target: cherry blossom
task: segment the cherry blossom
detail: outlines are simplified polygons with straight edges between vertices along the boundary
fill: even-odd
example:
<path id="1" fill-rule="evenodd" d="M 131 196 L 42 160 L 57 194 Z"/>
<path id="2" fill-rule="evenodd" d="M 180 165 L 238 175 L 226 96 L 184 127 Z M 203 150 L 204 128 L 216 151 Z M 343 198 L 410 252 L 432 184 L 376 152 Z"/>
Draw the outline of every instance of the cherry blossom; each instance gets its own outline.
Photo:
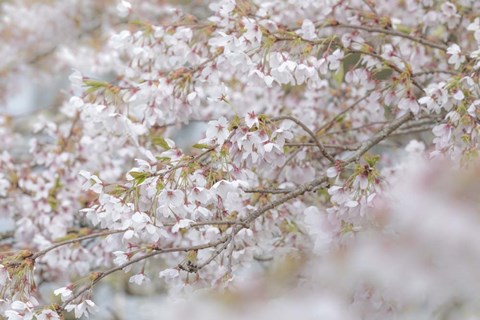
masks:
<path id="1" fill-rule="evenodd" d="M 131 283 L 135 283 L 137 285 L 141 285 L 145 282 L 150 280 L 149 279 L 145 277 L 146 276 L 142 273 L 138 274 L 137 274 L 131 277 L 130 276 L 129 282 Z"/>
<path id="2" fill-rule="evenodd" d="M 88 299 L 83 302 L 79 304 L 76 305 L 70 304 L 66 306 L 66 310 L 69 311 L 74 310 L 75 317 L 78 318 L 84 316 L 88 318 L 90 314 L 94 312 L 96 308 L 95 309 L 96 306 L 94 302 Z"/>
<path id="3" fill-rule="evenodd" d="M 329 70 L 336 70 L 338 69 L 340 65 L 340 61 L 343 59 L 344 55 L 343 51 L 339 50 L 341 49 L 336 49 L 332 54 L 327 57 L 327 61 L 329 64 Z"/>
<path id="4" fill-rule="evenodd" d="M 477 41 L 480 41 L 480 18 L 475 18 L 475 20 L 471 23 L 468 25 L 467 29 L 468 31 L 472 31 L 474 32 L 474 36 Z"/>
<path id="5" fill-rule="evenodd" d="M 317 38 L 317 36 L 315 32 L 315 27 L 312 21 L 308 19 L 305 19 L 302 24 L 302 25 L 301 29 L 296 32 L 303 38 L 307 40 L 316 40 Z"/>
<path id="6" fill-rule="evenodd" d="M 71 316 L 81 318 L 112 307 L 98 295 L 115 273 L 129 285 L 179 302 L 157 305 L 164 318 L 185 318 L 185 311 L 211 318 L 240 319 L 250 315 L 263 320 L 299 317 L 303 319 L 402 319 L 459 318 L 478 316 L 478 223 L 479 129 L 480 6 L 474 1 L 335 1 L 222 0 L 205 2 L 54 0 L 48 2 L 16 0 L 1 5 L 0 99 L 8 101 L 22 92 L 21 78 L 49 85 L 68 78 L 69 86 L 61 87 L 50 108 L 23 116 L 0 115 L 0 217 L 8 229 L 0 231 L 0 314 L 9 319 L 62 319 Z M 217 297 L 223 297 L 245 313 L 238 315 Z M 179 308 L 183 300 L 189 307 Z"/>
<path id="7" fill-rule="evenodd" d="M 64 301 L 68 299 L 72 296 L 72 292 L 73 293 L 71 289 L 67 287 L 61 287 L 63 288 L 56 289 L 54 292 L 55 295 L 60 295 L 63 302 Z"/>
<path id="8" fill-rule="evenodd" d="M 224 143 L 229 134 L 228 125 L 227 119 L 223 117 L 218 120 L 212 121 L 208 123 L 208 128 L 206 131 L 206 139 L 211 142 L 216 143 L 220 145 Z"/>
<path id="9" fill-rule="evenodd" d="M 405 111 L 410 111 L 415 114 L 419 112 L 419 108 L 420 108 L 416 98 L 410 93 L 407 93 L 407 96 L 401 99 L 398 103 L 398 108 Z"/>
<path id="10" fill-rule="evenodd" d="M 464 62 L 465 62 L 465 57 L 461 55 L 461 48 L 456 44 L 452 44 L 447 50 L 447 54 L 451 55 L 448 61 L 449 64 L 454 64 L 455 69 L 458 69 L 460 65 Z"/>
<path id="11" fill-rule="evenodd" d="M 60 316 L 55 311 L 51 310 L 42 310 L 42 312 L 41 313 L 36 315 L 36 319 L 41 320 L 59 320 L 60 318 Z"/>

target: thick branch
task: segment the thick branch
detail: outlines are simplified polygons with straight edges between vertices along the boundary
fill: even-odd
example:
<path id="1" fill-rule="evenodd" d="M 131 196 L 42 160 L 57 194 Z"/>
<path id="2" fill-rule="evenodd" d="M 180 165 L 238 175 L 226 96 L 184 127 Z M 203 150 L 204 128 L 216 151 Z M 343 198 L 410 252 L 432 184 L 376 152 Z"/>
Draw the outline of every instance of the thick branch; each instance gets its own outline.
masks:
<path id="1" fill-rule="evenodd" d="M 357 162 L 361 157 L 365 153 L 374 146 L 386 138 L 403 124 L 410 120 L 414 117 L 413 113 L 409 112 L 393 121 L 386 126 L 372 138 L 362 143 L 359 149 L 344 162 L 346 163 Z"/>

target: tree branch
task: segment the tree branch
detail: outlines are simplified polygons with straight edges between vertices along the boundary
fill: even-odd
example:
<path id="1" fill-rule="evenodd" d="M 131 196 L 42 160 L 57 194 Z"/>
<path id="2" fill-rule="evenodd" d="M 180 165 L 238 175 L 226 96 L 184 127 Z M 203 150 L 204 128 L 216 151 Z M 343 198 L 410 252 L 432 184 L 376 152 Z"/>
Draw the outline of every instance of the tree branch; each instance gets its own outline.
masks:
<path id="1" fill-rule="evenodd" d="M 342 23 L 336 21 L 336 23 L 329 24 L 326 27 L 360 30 L 366 31 L 372 33 L 379 33 L 403 38 L 408 39 L 415 42 L 446 52 L 448 47 L 440 43 L 433 42 L 429 40 L 419 37 L 414 36 L 394 30 L 375 27 L 371 27 L 367 26 Z M 318 27 L 324 27 L 323 22 L 315 24 Z"/>
<path id="2" fill-rule="evenodd" d="M 63 241 L 35 253 L 33 255 L 30 259 L 34 260 L 57 248 L 67 245 L 94 238 L 116 234 L 121 233 L 126 231 L 126 229 L 124 230 L 109 230 L 84 236 L 75 238 L 70 240 Z"/>
<path id="3" fill-rule="evenodd" d="M 275 121 L 288 120 L 292 121 L 301 127 L 305 131 L 309 134 L 313 141 L 314 141 L 324 157 L 326 157 L 331 163 L 335 163 L 335 158 L 327 152 L 327 151 L 324 146 L 323 146 L 315 135 L 315 133 L 308 128 L 303 122 L 296 118 L 292 116 L 281 116 L 273 118 L 272 117 L 271 121 Z"/>

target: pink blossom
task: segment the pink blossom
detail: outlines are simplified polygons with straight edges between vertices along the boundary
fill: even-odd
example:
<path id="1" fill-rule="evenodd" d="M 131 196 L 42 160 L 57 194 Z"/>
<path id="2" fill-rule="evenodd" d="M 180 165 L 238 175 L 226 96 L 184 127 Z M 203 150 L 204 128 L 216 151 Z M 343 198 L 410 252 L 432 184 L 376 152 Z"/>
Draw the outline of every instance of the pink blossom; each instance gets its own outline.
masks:
<path id="1" fill-rule="evenodd" d="M 302 25 L 301 29 L 300 29 L 296 32 L 305 39 L 308 40 L 313 40 L 317 39 L 317 36 L 315 32 L 315 27 L 312 21 L 308 19 L 304 19 Z"/>
<path id="2" fill-rule="evenodd" d="M 78 304 L 69 304 L 64 308 L 69 312 L 73 310 L 74 310 L 75 318 L 79 318 L 83 316 L 89 318 L 90 314 L 96 311 L 96 306 L 94 302 L 88 299 Z"/>
<path id="3" fill-rule="evenodd" d="M 402 98 L 398 103 L 398 109 L 406 111 L 410 111 L 415 114 L 419 112 L 420 108 L 416 98 L 413 95 L 409 94 L 407 96 Z"/>
<path id="4" fill-rule="evenodd" d="M 454 64 L 455 69 L 458 69 L 461 64 L 465 62 L 465 56 L 461 55 L 461 51 L 460 47 L 456 44 L 452 44 L 452 45 L 448 47 L 447 52 L 450 56 L 449 60 L 448 61 L 449 64 Z"/>
<path id="5" fill-rule="evenodd" d="M 229 134 L 228 125 L 228 121 L 223 117 L 222 117 L 218 120 L 216 120 L 209 122 L 207 131 L 206 132 L 206 138 L 210 140 L 215 142 L 220 145 L 224 143 Z"/>
<path id="6" fill-rule="evenodd" d="M 139 274 L 134 275 L 130 277 L 129 282 L 130 283 L 134 283 L 138 285 L 142 285 L 144 282 L 148 282 L 150 279 L 147 278 L 143 273 L 139 273 Z"/>
<path id="7" fill-rule="evenodd" d="M 258 127 L 259 123 L 259 121 L 257 115 L 253 111 L 248 113 L 247 114 L 245 117 L 245 121 L 246 125 L 250 128 L 255 125 Z"/>

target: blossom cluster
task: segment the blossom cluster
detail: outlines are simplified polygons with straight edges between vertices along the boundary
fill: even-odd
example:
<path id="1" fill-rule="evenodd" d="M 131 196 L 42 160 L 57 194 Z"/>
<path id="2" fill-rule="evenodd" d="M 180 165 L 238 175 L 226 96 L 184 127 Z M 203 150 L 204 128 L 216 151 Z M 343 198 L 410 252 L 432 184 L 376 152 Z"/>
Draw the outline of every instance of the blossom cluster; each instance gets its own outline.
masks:
<path id="1" fill-rule="evenodd" d="M 382 319 L 479 317 L 477 284 L 480 255 L 477 248 L 480 105 L 480 4 L 473 0 L 448 1 L 296 0 L 222 0 L 181 6 L 155 1 L 35 1 L 15 0 L 1 6 L 0 38 L 9 44 L 2 47 L 0 94 L 6 100 L 15 89 L 15 76 L 37 74 L 37 80 L 54 79 L 56 73 L 67 72 L 70 86 L 54 107 L 56 117 L 36 117 L 28 135 L 17 130 L 14 117 L 0 115 L 0 217 L 15 225 L 0 237 L 0 312 L 8 319 L 61 319 L 69 311 L 77 318 L 86 317 L 104 307 L 95 298 L 95 287 L 113 273 L 125 273 L 131 286 L 166 286 L 171 297 L 185 297 L 209 319 L 221 317 L 225 306 L 211 298 L 223 295 L 266 319 L 291 318 L 291 310 L 300 310 L 305 319 Z M 175 304 L 164 306 L 175 320 L 182 316 L 182 308 Z"/>

